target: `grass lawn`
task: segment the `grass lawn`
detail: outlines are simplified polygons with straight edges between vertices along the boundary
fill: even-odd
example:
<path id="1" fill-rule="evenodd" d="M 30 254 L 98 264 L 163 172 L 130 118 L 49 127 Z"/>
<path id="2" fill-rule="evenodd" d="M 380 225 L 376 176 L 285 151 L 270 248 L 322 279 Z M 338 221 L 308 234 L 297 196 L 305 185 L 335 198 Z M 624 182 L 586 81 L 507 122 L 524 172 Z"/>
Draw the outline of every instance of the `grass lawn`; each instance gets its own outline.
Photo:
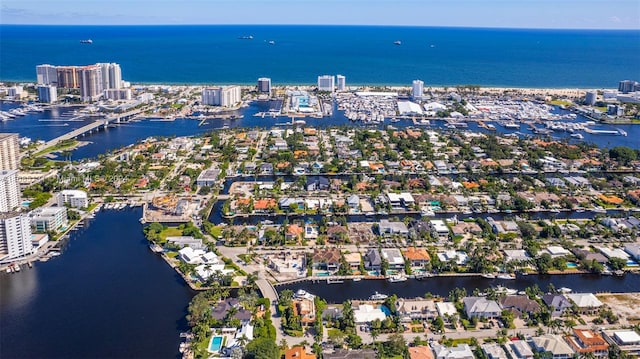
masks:
<path id="1" fill-rule="evenodd" d="M 168 228 L 159 233 L 159 237 L 160 237 L 162 241 L 166 241 L 166 238 L 170 236 L 182 236 L 182 230 L 181 230 L 176 227 L 168 227 Z"/>
<path id="2" fill-rule="evenodd" d="M 209 234 L 215 238 L 221 238 L 222 236 L 222 231 L 223 227 L 221 226 L 213 226 L 210 231 L 211 233 Z"/>

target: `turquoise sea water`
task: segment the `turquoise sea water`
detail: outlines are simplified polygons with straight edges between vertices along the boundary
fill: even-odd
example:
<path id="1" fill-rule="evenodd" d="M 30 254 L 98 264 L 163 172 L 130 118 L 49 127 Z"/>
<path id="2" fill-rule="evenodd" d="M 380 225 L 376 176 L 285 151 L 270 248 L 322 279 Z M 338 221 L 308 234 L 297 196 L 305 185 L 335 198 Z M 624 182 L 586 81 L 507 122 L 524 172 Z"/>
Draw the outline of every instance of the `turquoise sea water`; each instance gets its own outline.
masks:
<path id="1" fill-rule="evenodd" d="M 227 83 L 252 84 L 261 76 L 271 77 L 275 84 L 312 84 L 320 74 L 344 74 L 348 84 L 410 84 L 413 79 L 422 79 L 426 85 L 445 85 L 468 84 L 492 86 L 543 87 L 616 87 L 619 80 L 640 78 L 640 31 L 478 29 L 460 28 L 342 26 L 30 26 L 0 25 L 0 80 L 35 81 L 35 65 L 45 63 L 57 65 L 84 64 L 99 62 L 117 62 L 121 64 L 124 78 L 133 82 L 164 83 Z M 93 44 L 80 44 L 80 39 L 93 39 Z M 253 35 L 252 41 L 238 38 Z M 393 45 L 397 39 L 402 45 Z"/>

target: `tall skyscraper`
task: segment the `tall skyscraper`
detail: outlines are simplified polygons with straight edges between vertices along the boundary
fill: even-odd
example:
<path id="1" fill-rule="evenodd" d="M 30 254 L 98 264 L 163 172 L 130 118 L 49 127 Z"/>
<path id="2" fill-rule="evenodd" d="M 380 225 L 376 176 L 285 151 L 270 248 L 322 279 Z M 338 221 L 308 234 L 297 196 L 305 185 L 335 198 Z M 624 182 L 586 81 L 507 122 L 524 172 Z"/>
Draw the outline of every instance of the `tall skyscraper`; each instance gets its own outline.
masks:
<path id="1" fill-rule="evenodd" d="M 57 85 L 58 79 L 57 71 L 56 67 L 48 64 L 45 64 L 36 66 L 37 80 L 37 85 Z"/>
<path id="2" fill-rule="evenodd" d="M 342 75 L 338 74 L 336 77 L 337 81 L 337 91 L 345 91 L 346 89 L 346 77 Z"/>
<path id="3" fill-rule="evenodd" d="M 258 79 L 257 88 L 259 93 L 266 93 L 270 94 L 271 92 L 271 79 L 269 78 L 264 78 L 264 77 Z"/>
<path id="4" fill-rule="evenodd" d="M 0 170 L 0 212 L 8 212 L 14 210 L 20 206 L 20 189 L 17 177 L 18 171 L 16 170 Z"/>
<path id="5" fill-rule="evenodd" d="M 596 103 L 597 99 L 597 92 L 595 91 L 587 91 L 585 97 L 585 104 L 592 106 Z"/>
<path id="6" fill-rule="evenodd" d="M 81 100 L 85 102 L 94 101 L 98 99 L 102 94 L 103 90 L 102 85 L 102 74 L 101 67 L 97 65 L 91 65 L 80 68 L 78 75 L 80 91 Z"/>
<path id="7" fill-rule="evenodd" d="M 117 89 L 121 88 L 122 81 L 121 70 L 120 65 L 116 63 L 100 63 L 95 64 L 101 68 L 101 72 L 102 78 L 101 80 L 103 89 Z"/>
<path id="8" fill-rule="evenodd" d="M 16 212 L 7 212 L 5 213 L 0 213 L 0 261 L 19 257 L 31 254 L 33 250 L 31 239 L 31 231 L 30 220 L 27 215 Z"/>
<path id="9" fill-rule="evenodd" d="M 18 133 L 0 133 L 0 170 L 15 170 L 19 169 L 20 158 L 18 137 Z"/>
<path id="10" fill-rule="evenodd" d="M 226 87 L 206 88 L 202 91 L 202 96 L 201 103 L 204 105 L 209 105 L 226 107 L 230 107 L 237 104 L 242 101 L 241 94 L 241 90 L 240 86 L 224 86 Z"/>
<path id="11" fill-rule="evenodd" d="M 78 73 L 79 68 L 76 66 L 56 66 L 57 73 L 57 77 L 58 87 L 70 89 L 71 88 L 79 88 L 79 80 Z"/>
<path id="12" fill-rule="evenodd" d="M 42 103 L 53 103 L 57 102 L 57 89 L 55 86 L 51 85 L 38 85 L 37 88 L 38 101 Z"/>
<path id="13" fill-rule="evenodd" d="M 320 91 L 333 92 L 335 87 L 335 81 L 334 76 L 330 75 L 321 75 L 323 76 L 318 76 L 318 91 Z"/>
<path id="14" fill-rule="evenodd" d="M 420 99 L 423 97 L 424 85 L 423 81 L 419 80 L 414 80 L 412 84 L 412 98 L 416 99 Z"/>

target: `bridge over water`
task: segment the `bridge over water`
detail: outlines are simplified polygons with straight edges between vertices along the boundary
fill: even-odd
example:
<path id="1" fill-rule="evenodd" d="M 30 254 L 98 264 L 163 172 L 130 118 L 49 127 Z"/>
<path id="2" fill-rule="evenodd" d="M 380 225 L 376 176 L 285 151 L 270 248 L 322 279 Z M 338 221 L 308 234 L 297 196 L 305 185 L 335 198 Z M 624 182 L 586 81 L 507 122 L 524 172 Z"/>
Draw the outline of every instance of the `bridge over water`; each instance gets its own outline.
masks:
<path id="1" fill-rule="evenodd" d="M 46 142 L 35 150 L 36 153 L 52 146 L 54 146 L 63 141 L 77 138 L 93 131 L 98 131 L 107 127 L 113 123 L 119 123 L 123 121 L 127 121 L 145 112 L 147 107 L 109 116 L 93 121 L 93 122 L 59 136 Z"/>

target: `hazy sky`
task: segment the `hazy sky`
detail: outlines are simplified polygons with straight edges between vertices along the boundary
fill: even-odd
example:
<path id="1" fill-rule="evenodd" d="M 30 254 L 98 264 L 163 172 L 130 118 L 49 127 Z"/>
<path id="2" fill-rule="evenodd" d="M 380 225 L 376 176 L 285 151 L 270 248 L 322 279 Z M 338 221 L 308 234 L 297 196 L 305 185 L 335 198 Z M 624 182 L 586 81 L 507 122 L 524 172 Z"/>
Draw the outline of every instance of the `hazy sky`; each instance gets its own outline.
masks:
<path id="1" fill-rule="evenodd" d="M 640 29 L 640 0 L 404 0 L 0 0 L 0 23 L 7 24 L 319 24 L 323 25 L 344 24 L 442 26 L 547 28 L 636 29 Z"/>

